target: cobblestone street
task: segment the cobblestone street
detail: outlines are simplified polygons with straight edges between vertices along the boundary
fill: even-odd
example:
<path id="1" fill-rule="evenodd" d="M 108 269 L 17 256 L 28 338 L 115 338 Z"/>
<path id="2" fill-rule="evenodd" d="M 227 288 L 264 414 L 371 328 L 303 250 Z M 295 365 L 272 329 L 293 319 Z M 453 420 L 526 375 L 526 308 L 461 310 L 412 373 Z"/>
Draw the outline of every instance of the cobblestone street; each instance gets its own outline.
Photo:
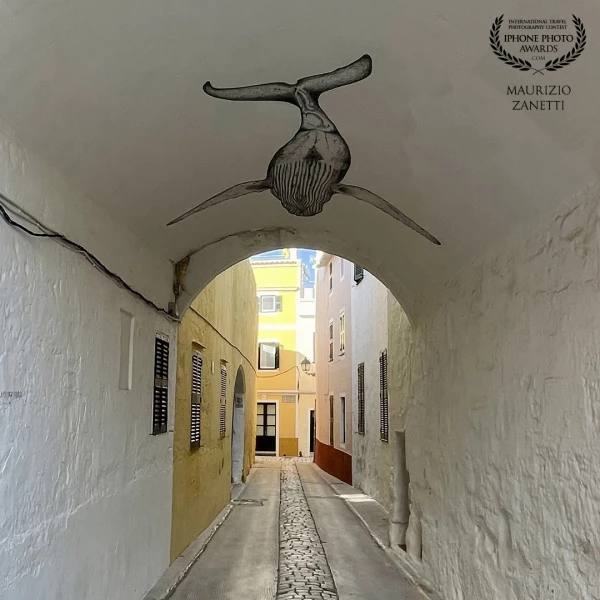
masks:
<path id="1" fill-rule="evenodd" d="M 274 460 L 258 460 L 243 494 L 235 504 L 231 513 L 173 595 L 173 600 L 205 600 L 209 599 L 246 600 L 423 600 L 427 597 L 418 589 L 407 582 L 398 569 L 375 543 L 358 519 L 318 473 L 316 468 L 306 460 Z"/>
<path id="2" fill-rule="evenodd" d="M 334 599 L 338 597 L 322 543 L 319 537 L 306 499 L 295 463 L 287 462 L 282 465 L 281 480 L 279 559 L 279 574 L 277 594 L 277 600 L 304 599 Z"/>

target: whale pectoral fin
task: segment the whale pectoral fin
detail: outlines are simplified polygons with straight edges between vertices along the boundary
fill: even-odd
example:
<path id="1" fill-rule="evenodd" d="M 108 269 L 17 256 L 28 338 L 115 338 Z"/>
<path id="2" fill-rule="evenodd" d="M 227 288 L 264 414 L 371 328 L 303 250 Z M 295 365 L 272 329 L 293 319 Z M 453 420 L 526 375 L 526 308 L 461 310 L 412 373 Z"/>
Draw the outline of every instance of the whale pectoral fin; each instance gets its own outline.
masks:
<path id="1" fill-rule="evenodd" d="M 196 213 L 217 205 L 226 201 L 232 199 L 255 192 L 260 192 L 271 188 L 271 183 L 267 178 L 265 180 L 246 182 L 235 185 L 208 199 L 198 205 L 177 218 L 169 222 L 167 226 L 174 224 Z"/>
<path id="2" fill-rule="evenodd" d="M 442 245 L 439 241 L 424 229 L 387 201 L 370 191 L 361 187 L 343 184 L 337 184 L 332 186 L 332 192 L 350 196 L 367 203 L 377 208 L 417 232 L 436 245 Z"/>

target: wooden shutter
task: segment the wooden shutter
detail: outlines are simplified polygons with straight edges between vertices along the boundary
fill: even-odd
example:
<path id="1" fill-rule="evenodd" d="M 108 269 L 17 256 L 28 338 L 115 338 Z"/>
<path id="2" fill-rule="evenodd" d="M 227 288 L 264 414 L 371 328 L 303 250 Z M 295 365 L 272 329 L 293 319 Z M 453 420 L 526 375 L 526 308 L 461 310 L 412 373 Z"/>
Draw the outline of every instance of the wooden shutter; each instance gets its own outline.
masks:
<path id="1" fill-rule="evenodd" d="M 387 368 L 387 350 L 384 350 L 380 355 L 380 434 L 380 440 L 388 442 L 389 440 L 389 425 L 388 402 L 388 391 Z"/>
<path id="2" fill-rule="evenodd" d="M 365 393 L 364 370 L 364 363 L 360 363 L 358 366 L 358 433 L 364 435 L 365 433 Z"/>
<path id="3" fill-rule="evenodd" d="M 333 339 L 334 335 L 334 328 L 333 323 L 329 323 L 329 361 L 333 361 L 334 355 Z"/>
<path id="4" fill-rule="evenodd" d="M 334 445 L 334 396 L 330 394 L 329 398 L 330 408 L 330 424 L 329 441 L 329 445 L 332 446 Z"/>
<path id="5" fill-rule="evenodd" d="M 361 267 L 355 264 L 354 267 L 354 280 L 356 284 L 360 283 L 364 278 L 364 269 Z"/>
<path id="6" fill-rule="evenodd" d="M 220 436 L 221 438 L 225 437 L 226 433 L 226 405 L 222 398 L 220 406 L 219 420 Z"/>
<path id="7" fill-rule="evenodd" d="M 226 431 L 226 404 L 227 382 L 227 370 L 225 364 L 221 364 L 221 391 L 219 419 L 219 424 L 220 436 L 221 438 L 225 437 Z"/>
<path id="8" fill-rule="evenodd" d="M 275 369 L 279 369 L 280 365 L 280 346 L 278 345 L 276 346 L 275 355 Z"/>
<path id="9" fill-rule="evenodd" d="M 221 398 L 225 398 L 226 396 L 227 384 L 227 370 L 225 365 L 221 363 L 220 375 L 221 373 L 221 381 L 220 394 Z"/>
<path id="10" fill-rule="evenodd" d="M 275 297 L 275 311 L 277 312 L 281 312 L 282 310 L 282 296 L 280 295 L 276 296 Z"/>
<path id="11" fill-rule="evenodd" d="M 168 379 L 169 357 L 169 343 L 165 338 L 156 336 L 155 341 L 154 372 L 153 401 L 153 422 L 152 433 L 155 435 L 167 432 L 168 414 Z"/>
<path id="12" fill-rule="evenodd" d="M 202 376 L 203 358 L 199 352 L 194 351 L 192 355 L 192 382 L 191 405 L 190 438 L 190 447 L 199 447 L 201 440 L 201 416 L 202 394 Z"/>

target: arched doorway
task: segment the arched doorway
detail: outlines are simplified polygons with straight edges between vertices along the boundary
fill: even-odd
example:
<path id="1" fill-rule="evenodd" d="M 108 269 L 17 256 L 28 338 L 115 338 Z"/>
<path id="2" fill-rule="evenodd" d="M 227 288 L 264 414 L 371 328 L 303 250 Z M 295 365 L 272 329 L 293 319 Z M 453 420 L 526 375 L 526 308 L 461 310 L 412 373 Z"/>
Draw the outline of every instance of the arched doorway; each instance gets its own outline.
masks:
<path id="1" fill-rule="evenodd" d="M 232 421 L 231 464 L 231 481 L 233 485 L 238 484 L 242 482 L 244 467 L 245 415 L 245 385 L 243 369 L 240 365 L 237 371 L 234 390 L 234 401 Z"/>

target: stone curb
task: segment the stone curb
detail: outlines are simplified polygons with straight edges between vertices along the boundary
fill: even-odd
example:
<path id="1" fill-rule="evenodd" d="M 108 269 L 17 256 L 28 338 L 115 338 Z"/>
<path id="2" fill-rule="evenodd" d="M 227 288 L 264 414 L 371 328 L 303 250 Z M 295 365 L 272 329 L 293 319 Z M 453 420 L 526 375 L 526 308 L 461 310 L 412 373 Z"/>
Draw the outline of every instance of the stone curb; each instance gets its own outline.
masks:
<path id="1" fill-rule="evenodd" d="M 407 580 L 416 587 L 429 600 L 444 600 L 432 587 L 417 571 L 406 556 L 402 556 L 387 545 L 374 531 L 369 524 L 363 517 L 354 507 L 350 501 L 342 496 L 336 488 L 334 484 L 327 479 L 331 476 L 325 472 L 315 463 L 313 463 L 315 470 L 319 476 L 345 504 L 348 508 L 360 521 L 376 544 L 379 546 L 399 569 Z"/>
<path id="2" fill-rule="evenodd" d="M 228 517 L 236 501 L 243 492 L 255 472 L 255 468 L 252 468 L 245 483 L 234 490 L 231 500 L 204 531 L 188 546 L 166 570 L 157 582 L 141 600 L 166 600 L 172 596 L 178 586 L 183 580 L 204 551 L 215 534 Z"/>

